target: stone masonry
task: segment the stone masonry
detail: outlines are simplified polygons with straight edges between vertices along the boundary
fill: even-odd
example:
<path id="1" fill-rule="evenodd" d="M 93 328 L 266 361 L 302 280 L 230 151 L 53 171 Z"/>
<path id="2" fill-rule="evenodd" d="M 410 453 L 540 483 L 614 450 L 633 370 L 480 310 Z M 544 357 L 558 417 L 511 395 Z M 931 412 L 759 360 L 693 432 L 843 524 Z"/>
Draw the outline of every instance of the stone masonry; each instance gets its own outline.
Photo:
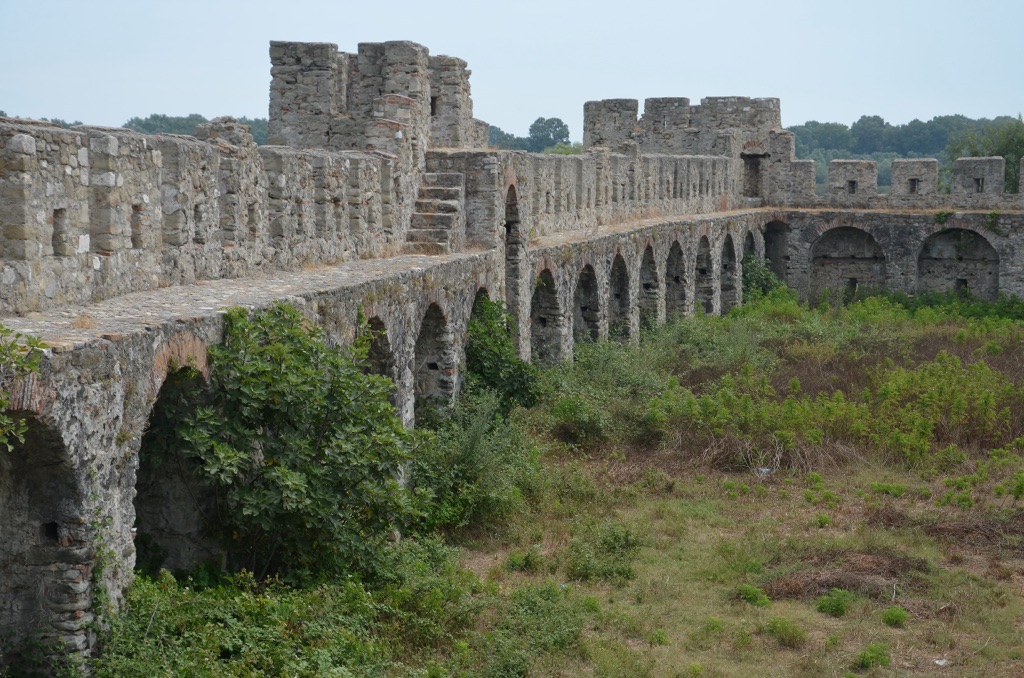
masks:
<path id="1" fill-rule="evenodd" d="M 546 362 L 570 359 L 575 342 L 611 337 L 634 341 L 641 327 L 699 310 L 720 314 L 741 303 L 743 257 L 761 257 L 806 299 L 869 288 L 968 291 L 986 298 L 1024 291 L 1024 194 L 1004 192 L 1002 158 L 963 158 L 954 165 L 952 194 L 940 194 L 935 160 L 895 161 L 891 193 L 880 196 L 873 162 L 831 162 L 828 195 L 814 194 L 814 162 L 795 160 L 793 136 L 782 129 L 779 100 L 735 97 L 646 99 L 597 101 L 585 104 L 584 153 L 573 157 L 487 149 L 487 124 L 473 118 L 467 63 L 410 42 L 367 43 L 346 54 L 332 44 L 272 42 L 269 146 L 256 146 L 246 127 L 220 117 L 187 137 L 83 126 L 66 130 L 45 122 L 0 118 L 0 321 L 19 332 L 39 336 L 48 344 L 40 373 L 16 385 L 14 409 L 27 418 L 30 433 L 0 463 L 0 667 L 15 661 L 29 639 L 39 638 L 59 652 L 88 653 L 95 642 L 93 621 L 120 602 L 136 559 L 135 529 L 162 540 L 171 566 L 183 566 L 203 552 L 202 525 L 186 485 L 154 482 L 139 457 L 143 436 L 168 372 L 189 364 L 208 374 L 207 347 L 221 341 L 225 308 L 262 308 L 282 299 L 300 307 L 339 343 L 353 341 L 361 314 L 378 333 L 370 353 L 374 370 L 395 380 L 394 403 L 406 424 L 414 425 L 417 397 L 455 397 L 468 319 L 481 294 L 504 302 L 517 320 L 517 345 L 523 358 Z"/>

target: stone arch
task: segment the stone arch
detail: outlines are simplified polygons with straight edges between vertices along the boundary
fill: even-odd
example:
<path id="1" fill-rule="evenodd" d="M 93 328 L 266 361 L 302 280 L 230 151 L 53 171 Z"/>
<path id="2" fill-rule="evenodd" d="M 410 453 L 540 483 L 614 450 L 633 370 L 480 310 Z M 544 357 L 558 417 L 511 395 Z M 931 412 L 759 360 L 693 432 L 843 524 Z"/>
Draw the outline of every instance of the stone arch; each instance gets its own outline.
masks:
<path id="1" fill-rule="evenodd" d="M 562 337 L 563 315 L 559 303 L 554 277 L 549 269 L 544 269 L 535 279 L 530 308 L 531 332 L 531 357 L 534 363 L 551 364 L 559 362 L 562 358 Z"/>
<path id="2" fill-rule="evenodd" d="M 721 253 L 720 278 L 720 299 L 721 313 L 725 314 L 740 303 L 742 284 L 740 280 L 741 271 L 737 263 L 735 244 L 731 234 L 727 234 L 724 240 Z"/>
<path id="3" fill-rule="evenodd" d="M 654 256 L 653 249 L 649 244 L 644 251 L 640 268 L 638 302 L 641 329 L 652 327 L 659 322 L 659 309 L 661 305 L 661 285 Z"/>
<path id="4" fill-rule="evenodd" d="M 695 262 L 695 302 L 704 314 L 714 314 L 714 299 L 715 289 L 713 263 L 710 242 L 707 236 L 702 236 L 699 242 Z"/>
<path id="5" fill-rule="evenodd" d="M 791 229 L 788 224 L 780 221 L 773 221 L 766 224 L 764 231 L 764 257 L 768 262 L 769 268 L 780 280 L 787 281 L 787 267 L 789 259 L 789 238 Z"/>
<path id="6" fill-rule="evenodd" d="M 814 302 L 827 292 L 837 301 L 848 300 L 863 292 L 884 288 L 886 284 L 886 261 L 884 253 L 874 237 L 866 231 L 855 227 L 838 227 L 825 232 L 811 246 L 811 272 L 808 290 L 809 299 Z"/>
<path id="7" fill-rule="evenodd" d="M 743 246 L 743 258 L 756 256 L 756 241 L 753 233 L 748 230 L 745 236 Z"/>
<path id="8" fill-rule="evenodd" d="M 999 286 L 999 254 L 984 236 L 972 230 L 949 228 L 933 234 L 923 242 L 917 260 L 917 292 L 968 292 L 982 299 L 993 301 L 998 298 Z"/>
<path id="9" fill-rule="evenodd" d="M 504 240 L 505 250 L 504 277 L 506 307 L 513 313 L 518 315 L 520 290 L 519 285 L 526 252 L 527 240 L 522 232 L 521 221 L 517 190 L 515 185 L 509 185 L 505 200 Z"/>
<path id="10" fill-rule="evenodd" d="M 609 336 L 616 339 L 625 340 L 631 337 L 629 273 L 624 259 L 621 254 L 615 254 L 609 278 L 609 293 L 608 312 Z"/>
<path id="11" fill-rule="evenodd" d="M 674 241 L 670 249 L 669 255 L 666 261 L 666 291 L 665 306 L 667 319 L 672 319 L 688 315 L 691 310 L 690 302 L 687 292 L 687 282 L 684 253 L 678 241 Z"/>
<path id="12" fill-rule="evenodd" d="M 222 552 L 209 530 L 207 519 L 215 509 L 213 495 L 202 486 L 196 462 L 182 455 L 175 427 L 198 403 L 195 397 L 204 384 L 203 376 L 195 370 L 187 367 L 170 371 L 161 386 L 152 407 L 139 449 L 134 501 L 135 521 L 136 568 L 154 576 L 160 569 L 187 570 L 206 560 L 218 558 Z"/>
<path id="13" fill-rule="evenodd" d="M 437 304 L 433 303 L 428 307 L 421 323 L 415 346 L 413 377 L 415 403 L 417 410 L 430 403 L 447 405 L 454 399 L 457 388 L 457 368 L 453 334 L 446 316 Z"/>
<path id="14" fill-rule="evenodd" d="M 46 644 L 63 643 L 65 652 L 84 652 L 89 646 L 87 627 L 92 621 L 92 569 L 94 564 L 90 518 L 84 511 L 84 493 L 77 480 L 60 431 L 28 413 L 14 411 L 14 416 L 27 422 L 24 442 L 12 441 L 13 449 L 0 452 L 0 617 L 0 669 L 19 665 L 34 639 Z"/>
<path id="15" fill-rule="evenodd" d="M 600 332 L 600 305 L 597 278 L 593 267 L 587 263 L 580 272 L 574 293 L 573 328 L 574 343 L 599 340 Z"/>

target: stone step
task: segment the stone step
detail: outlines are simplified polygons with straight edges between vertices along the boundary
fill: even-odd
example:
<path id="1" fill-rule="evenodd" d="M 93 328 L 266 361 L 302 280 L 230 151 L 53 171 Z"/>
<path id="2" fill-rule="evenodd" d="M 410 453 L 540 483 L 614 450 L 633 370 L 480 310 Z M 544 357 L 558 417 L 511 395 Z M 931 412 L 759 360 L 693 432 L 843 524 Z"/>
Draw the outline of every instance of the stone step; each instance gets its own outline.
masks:
<path id="1" fill-rule="evenodd" d="M 448 213 L 429 213 L 415 212 L 411 215 L 410 226 L 410 230 L 417 229 L 452 229 L 456 224 L 458 218 L 458 214 Z"/>
<path id="2" fill-rule="evenodd" d="M 447 244 L 432 242 L 406 242 L 403 246 L 403 252 L 411 254 L 436 255 L 451 254 L 450 248 Z"/>
<path id="3" fill-rule="evenodd" d="M 445 173 L 429 172 L 423 174 L 421 180 L 421 184 L 426 186 L 463 187 L 464 183 L 464 175 L 461 173 Z"/>
<path id="4" fill-rule="evenodd" d="M 458 213 L 460 210 L 460 202 L 456 200 L 418 199 L 415 204 L 415 211 L 418 213 Z"/>
<path id="5" fill-rule="evenodd" d="M 407 233 L 406 242 L 437 242 L 447 244 L 450 242 L 451 231 L 444 229 L 428 229 L 423 228 L 419 229 L 410 229 Z"/>
<path id="6" fill-rule="evenodd" d="M 431 186 L 421 185 L 419 191 L 419 199 L 425 199 L 448 200 L 461 200 L 462 196 L 462 190 L 461 186 L 457 187 L 441 186 Z"/>

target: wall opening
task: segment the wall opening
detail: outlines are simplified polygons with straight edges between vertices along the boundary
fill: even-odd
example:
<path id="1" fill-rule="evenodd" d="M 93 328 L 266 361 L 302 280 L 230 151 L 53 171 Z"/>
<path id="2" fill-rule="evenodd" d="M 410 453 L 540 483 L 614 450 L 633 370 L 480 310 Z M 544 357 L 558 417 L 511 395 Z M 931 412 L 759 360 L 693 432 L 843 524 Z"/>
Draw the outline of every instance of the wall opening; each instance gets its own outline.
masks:
<path id="1" fill-rule="evenodd" d="M 203 209 L 202 205 L 195 205 L 193 208 L 193 215 L 194 241 L 198 244 L 205 244 L 206 240 L 206 235 L 203 226 Z"/>
<path id="2" fill-rule="evenodd" d="M 920 184 L 920 178 L 910 178 L 908 182 L 908 192 L 911 194 L 916 194 L 919 192 Z"/>
<path id="3" fill-rule="evenodd" d="M 609 337 L 614 340 L 623 341 L 628 340 L 631 334 L 629 275 L 625 262 L 621 255 L 617 254 L 614 258 L 609 281 L 609 303 L 608 307 L 609 319 Z"/>
<path id="4" fill-rule="evenodd" d="M 964 294 L 968 292 L 982 299 L 993 301 L 998 298 L 999 286 L 999 255 L 985 237 L 976 232 L 963 229 L 945 229 L 927 238 L 922 245 L 917 262 L 917 292 L 954 292 Z"/>
<path id="5" fill-rule="evenodd" d="M 526 242 L 520 229 L 520 218 L 516 186 L 510 186 L 506 197 L 505 208 L 505 232 L 504 236 L 505 252 L 505 260 L 504 279 L 506 302 L 506 307 L 515 317 L 519 317 L 520 272 L 526 250 Z"/>
<path id="6" fill-rule="evenodd" d="M 744 258 L 756 256 L 756 243 L 752 232 L 748 231 L 744 239 L 743 252 Z"/>
<path id="7" fill-rule="evenodd" d="M 53 253 L 58 256 L 68 256 L 76 253 L 77 248 L 72 239 L 68 214 L 66 208 L 58 208 L 53 210 L 52 219 L 53 229 L 51 238 Z"/>
<path id="8" fill-rule="evenodd" d="M 562 336 L 563 316 L 559 306 L 554 278 L 550 270 L 546 269 L 535 279 L 530 308 L 531 332 L 531 357 L 534 362 L 540 364 L 554 364 L 562 360 Z"/>
<path id="9" fill-rule="evenodd" d="M 661 304 L 661 286 L 655 262 L 653 248 L 649 246 L 644 250 L 640 271 L 640 284 L 638 298 L 640 325 L 642 329 L 647 329 L 655 326 L 659 321 L 659 308 Z"/>
<path id="10" fill-rule="evenodd" d="M 439 96 L 431 96 L 430 99 L 430 115 L 435 117 L 438 113 L 438 109 L 440 98 Z"/>
<path id="11" fill-rule="evenodd" d="M 83 518 L 83 493 L 77 485 L 60 432 L 25 413 L 11 412 L 15 417 L 25 419 L 27 426 L 24 443 L 12 441 L 13 449 L 0 451 L 0 615 L 0 673 L 5 668 L 20 668 L 37 651 L 33 647 L 38 641 L 45 645 L 63 638 L 68 652 L 82 651 L 88 648 L 87 626 L 93 621 L 91 574 L 93 563 L 90 528 Z"/>
<path id="12" fill-rule="evenodd" d="M 756 198 L 761 196 L 761 165 L 764 155 L 756 155 L 740 154 L 744 164 L 743 171 L 743 180 L 742 193 L 744 197 Z"/>
<path id="13" fill-rule="evenodd" d="M 457 388 L 457 366 L 454 347 L 454 338 L 447 319 L 437 304 L 430 304 L 421 323 L 415 347 L 414 372 L 414 390 L 416 415 L 418 419 L 431 408 L 448 406 L 454 399 Z"/>
<path id="14" fill-rule="evenodd" d="M 685 261 L 682 249 L 678 242 L 673 242 L 666 263 L 666 296 L 665 301 L 666 319 L 670 320 L 685 316 L 691 311 L 688 303 Z"/>
<path id="15" fill-rule="evenodd" d="M 790 257 L 788 249 L 790 229 L 787 224 L 777 221 L 772 221 L 765 226 L 764 235 L 765 251 L 764 256 L 768 261 L 770 270 L 783 281 L 787 281 L 787 270 Z"/>
<path id="16" fill-rule="evenodd" d="M 854 180 L 847 180 L 847 193 L 852 195 L 857 193 L 858 182 Z"/>
<path id="17" fill-rule="evenodd" d="M 852 227 L 843 227 L 829 230 L 815 241 L 811 249 L 811 274 L 808 289 L 809 301 L 815 302 L 827 295 L 834 304 L 843 302 L 849 290 L 849 279 L 856 279 L 855 294 L 869 293 L 886 287 L 886 263 L 884 253 L 872 235 L 860 229 Z"/>
<path id="18" fill-rule="evenodd" d="M 139 451 L 139 464 L 136 477 L 135 520 L 136 569 L 154 577 L 161 567 L 171 570 L 188 570 L 206 561 L 223 559 L 223 553 L 212 530 L 217 512 L 213 494 L 204 487 L 200 478 L 198 462 L 183 455 L 184 444 L 175 431 L 176 426 L 200 404 L 199 398 L 204 386 L 202 376 L 193 369 L 184 368 L 168 373 L 154 403 Z"/>
<path id="19" fill-rule="evenodd" d="M 134 249 L 141 249 L 145 246 L 143 230 L 144 226 L 143 222 L 144 218 L 144 209 L 142 205 L 132 205 L 130 224 L 130 231 L 131 247 Z"/>
<path id="20" fill-rule="evenodd" d="M 976 193 L 984 193 L 984 177 L 974 178 L 975 190 Z"/>
<path id="21" fill-rule="evenodd" d="M 741 287 L 740 274 L 740 269 L 737 263 L 734 241 L 731 235 L 727 235 L 724 241 L 721 254 L 720 295 L 721 314 L 724 314 L 739 304 Z"/>
<path id="22" fill-rule="evenodd" d="M 713 262 L 711 252 L 710 242 L 706 236 L 702 236 L 699 242 L 695 265 L 695 300 L 701 310 L 706 314 L 714 314 L 714 295 L 716 286 L 714 279 Z"/>
<path id="23" fill-rule="evenodd" d="M 599 295 L 596 275 L 593 268 L 588 264 L 582 270 L 577 281 L 574 296 L 573 334 L 575 343 L 581 343 L 589 341 L 597 341 L 600 335 Z"/>

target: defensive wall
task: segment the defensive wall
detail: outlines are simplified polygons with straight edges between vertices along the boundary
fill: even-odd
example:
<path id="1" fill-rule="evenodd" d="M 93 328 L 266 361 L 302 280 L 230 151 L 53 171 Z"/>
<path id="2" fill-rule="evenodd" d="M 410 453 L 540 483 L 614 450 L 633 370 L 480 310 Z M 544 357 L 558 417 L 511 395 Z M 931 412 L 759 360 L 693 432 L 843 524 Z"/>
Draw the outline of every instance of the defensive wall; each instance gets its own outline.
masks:
<path id="1" fill-rule="evenodd" d="M 207 347 L 221 341 L 226 307 L 262 308 L 282 299 L 298 306 L 339 344 L 353 341 L 361 314 L 377 332 L 371 351 L 372 369 L 395 380 L 394 403 L 407 425 L 414 425 L 416 399 L 455 397 L 468 320 L 481 295 L 504 301 L 515 318 L 520 354 L 546 363 L 571 358 L 574 343 L 609 337 L 632 342 L 643 326 L 695 312 L 722 313 L 741 303 L 743 257 L 761 257 L 805 299 L 852 289 L 967 290 L 989 299 L 1001 292 L 1023 295 L 1024 195 L 1004 192 L 1002 158 L 963 159 L 954 164 L 952 193 L 940 193 L 935 160 L 894 161 L 892 192 L 880 196 L 873 162 L 831 162 L 828 195 L 815 195 L 813 162 L 795 160 L 793 136 L 781 129 L 779 101 L 771 98 L 648 99 L 642 115 L 633 99 L 586 103 L 583 155 L 555 156 L 486 149 L 486 124 L 473 118 L 467 64 L 410 42 L 364 43 L 351 55 L 331 44 L 274 42 L 271 46 L 270 146 L 256 146 L 246 128 L 225 117 L 198 128 L 195 137 L 139 134 L 125 130 L 0 118 L 0 313 L 3 324 L 48 343 L 39 374 L 14 385 L 14 408 L 29 424 L 27 439 L 0 457 L 0 666 L 13 660 L 31 637 L 80 654 L 94 646 L 96 615 L 119 603 L 134 566 L 136 530 L 164 545 L 170 567 L 185 566 L 204 553 L 202 522 L 186 480 L 154 476 L 138 453 L 167 372 L 189 364 L 208 374 Z"/>

